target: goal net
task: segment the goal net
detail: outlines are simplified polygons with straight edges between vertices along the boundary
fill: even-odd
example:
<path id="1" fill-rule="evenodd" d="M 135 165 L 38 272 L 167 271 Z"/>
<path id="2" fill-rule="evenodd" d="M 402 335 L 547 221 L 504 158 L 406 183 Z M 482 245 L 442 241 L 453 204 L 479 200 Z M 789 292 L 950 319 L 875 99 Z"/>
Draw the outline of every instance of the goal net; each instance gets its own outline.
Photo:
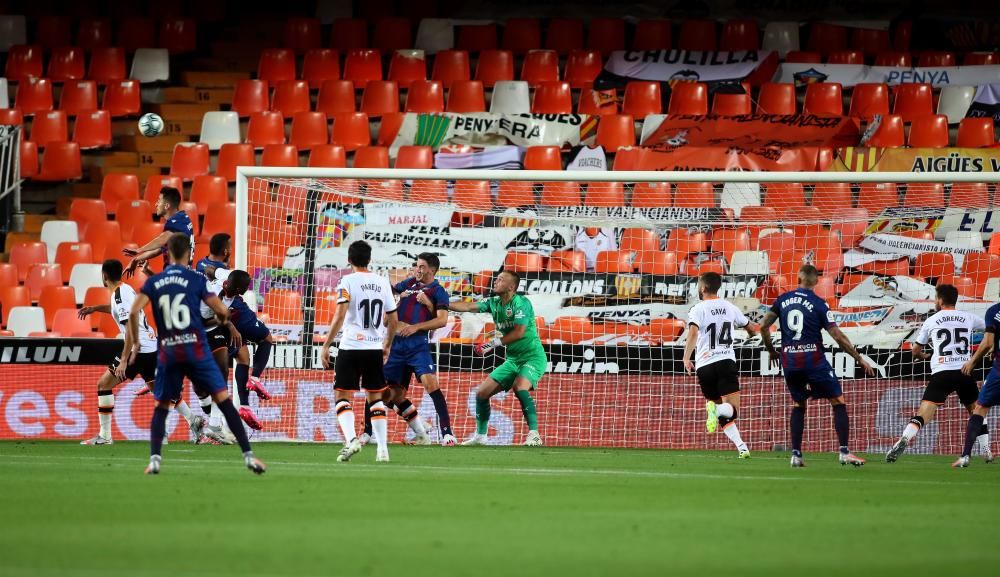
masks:
<path id="1" fill-rule="evenodd" d="M 542 436 L 551 445 L 618 447 L 731 449 L 723 434 L 705 434 L 704 401 L 695 379 L 683 371 L 682 356 L 688 310 L 697 302 L 696 275 L 712 270 L 723 274 L 722 295 L 758 321 L 779 294 L 796 286 L 799 266 L 810 262 L 823 273 L 815 292 L 829 303 L 840 327 L 876 369 L 877 378 L 866 378 L 854 359 L 828 342 L 830 362 L 843 385 L 851 416 L 852 448 L 877 453 L 891 446 L 917 408 L 930 368 L 910 355 L 910 343 L 921 323 L 933 313 L 935 284 L 954 283 L 962 294 L 958 308 L 981 314 L 999 298 L 1000 257 L 990 239 L 992 176 L 954 173 L 730 173 L 312 169 L 259 167 L 238 169 L 235 267 L 250 271 L 256 306 L 278 342 L 263 380 L 274 399 L 264 402 L 251 395 L 252 406 L 265 428 L 255 438 L 342 442 L 333 408 L 333 373 L 322 369 L 317 355 L 335 310 L 334 290 L 348 269 L 347 245 L 360 238 L 373 245 L 372 268 L 397 283 L 410 275 L 417 253 L 433 252 L 441 259 L 437 278 L 455 301 L 488 297 L 493 276 L 507 268 L 521 273 L 520 291 L 531 300 L 550 365 L 535 394 Z M 474 388 L 503 358 L 503 351 L 478 357 L 473 346 L 490 338 L 495 328 L 486 314 L 451 314 L 448 325 L 434 334 L 432 348 L 458 437 L 474 431 Z M 734 335 L 742 385 L 741 432 L 755 451 L 789 446 L 787 418 L 791 404 L 779 369 L 771 368 L 759 340 L 739 331 Z M 916 441 L 915 451 L 953 453 L 960 448 L 968 414 L 953 397 Z M 526 430 L 514 395 L 494 399 L 489 439 L 496 444 L 520 443 Z M 833 450 L 835 438 L 828 402 L 813 402 L 807 417 L 806 450 Z M 414 379 L 409 394 L 438 439 L 437 416 L 427 394 Z M 401 418 L 390 418 L 390 439 L 409 435 Z"/>

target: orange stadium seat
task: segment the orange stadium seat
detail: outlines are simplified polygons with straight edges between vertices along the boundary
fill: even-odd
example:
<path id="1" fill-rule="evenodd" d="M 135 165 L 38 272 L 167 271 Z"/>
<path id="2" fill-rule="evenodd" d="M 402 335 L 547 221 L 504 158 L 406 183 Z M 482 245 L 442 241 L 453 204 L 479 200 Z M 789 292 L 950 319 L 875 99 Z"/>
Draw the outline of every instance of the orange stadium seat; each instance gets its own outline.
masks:
<path id="1" fill-rule="evenodd" d="M 914 269 L 914 276 L 926 280 L 937 279 L 943 277 L 953 276 L 955 273 L 954 257 L 948 253 L 923 252 L 916 257 Z"/>
<path id="2" fill-rule="evenodd" d="M 603 68 L 603 60 L 600 51 L 584 50 L 574 50 L 569 53 L 563 79 L 571 84 L 574 89 L 580 89 L 592 84 L 595 79 Z"/>
<path id="3" fill-rule="evenodd" d="M 492 208 L 492 202 L 489 181 L 471 181 L 467 180 L 456 182 L 454 190 L 454 201 L 459 207 L 482 210 Z"/>
<path id="4" fill-rule="evenodd" d="M 44 149 L 51 142 L 64 142 L 68 140 L 68 120 L 65 112 L 56 110 L 58 111 L 46 111 L 37 113 L 32 123 L 31 137 L 31 141 L 35 142 L 39 149 Z"/>
<path id="5" fill-rule="evenodd" d="M 378 50 L 366 49 L 353 49 L 348 52 L 345 61 L 343 72 L 343 79 L 351 81 L 357 88 L 364 88 L 366 84 L 370 81 L 382 80 L 383 76 L 382 68 L 381 55 Z"/>
<path id="6" fill-rule="evenodd" d="M 106 46 L 110 46 L 112 41 L 111 28 L 111 20 L 103 18 L 82 18 L 77 29 L 77 44 L 86 50 L 90 50 L 97 47 Z"/>
<path id="7" fill-rule="evenodd" d="M 826 116 L 843 116 L 842 86 L 838 83 L 827 82 L 817 83 L 809 84 L 806 89 L 803 107 L 803 113 Z"/>
<path id="8" fill-rule="evenodd" d="M 573 50 L 582 49 L 584 45 L 584 28 L 582 20 L 573 18 L 554 18 L 549 21 L 545 39 L 544 48 L 556 51 L 561 54 L 566 54 Z"/>
<path id="9" fill-rule="evenodd" d="M 427 79 L 426 61 L 420 53 L 408 51 L 393 52 L 390 62 L 387 79 L 396 82 L 400 88 L 407 89 L 411 86 L 413 82 L 425 80 Z"/>
<path id="10" fill-rule="evenodd" d="M 111 46 L 112 47 L 97 48 L 91 52 L 90 61 L 87 78 L 95 81 L 99 84 L 104 85 L 112 82 L 127 79 L 125 53 L 124 48 Z"/>
<path id="11" fill-rule="evenodd" d="M 524 58 L 521 71 L 520 80 L 528 82 L 530 86 L 534 87 L 544 82 L 555 82 L 559 81 L 559 56 L 555 51 L 547 50 L 530 50 Z"/>
<path id="12" fill-rule="evenodd" d="M 554 251 L 549 257 L 546 269 L 550 272 L 561 272 L 586 273 L 586 256 L 582 251 L 572 250 L 561 250 L 559 251 Z"/>
<path id="13" fill-rule="evenodd" d="M 867 210 L 872 214 L 876 214 L 884 209 L 888 207 L 894 207 L 899 205 L 899 200 L 897 190 L 895 183 L 861 183 L 858 198 L 858 208 L 863 208 Z"/>
<path id="14" fill-rule="evenodd" d="M 368 27 L 368 21 L 363 19 L 343 18 L 338 18 L 333 21 L 330 38 L 331 38 L 331 47 L 342 52 L 357 49 L 369 48 Z"/>
<path id="15" fill-rule="evenodd" d="M 431 79 L 439 81 L 447 88 L 451 87 L 453 83 L 461 81 L 466 81 L 471 78 L 469 52 L 462 50 L 444 50 L 436 53 L 431 74 Z"/>
<path id="16" fill-rule="evenodd" d="M 536 204 L 534 189 L 534 183 L 521 181 L 500 181 L 498 188 L 497 199 L 497 205 L 501 207 L 519 207 L 532 206 Z"/>
<path id="17" fill-rule="evenodd" d="M 385 52 L 389 52 L 402 49 L 413 48 L 412 29 L 411 21 L 407 18 L 383 17 L 375 21 L 372 39 L 372 47 Z"/>
<path id="18" fill-rule="evenodd" d="M 199 206 L 204 207 L 214 203 L 225 203 L 229 201 L 228 189 L 226 179 L 220 176 L 210 175 L 201 175 L 194 178 L 190 192 L 189 200 Z"/>
<path id="19" fill-rule="evenodd" d="M 449 112 L 466 113 L 471 112 L 482 112 L 486 110 L 484 88 L 482 82 L 477 80 L 463 80 L 453 82 L 448 92 L 446 110 Z"/>
<path id="20" fill-rule="evenodd" d="M 679 274 L 679 267 L 676 253 L 656 250 L 644 251 L 637 253 L 635 260 L 635 264 L 640 273 L 646 274 L 663 275 L 669 276 Z"/>
<path id="21" fill-rule="evenodd" d="M 625 205 L 625 195 L 623 182 L 592 182 L 587 185 L 584 201 L 584 204 L 588 206 L 613 207 L 620 207 Z"/>
<path id="22" fill-rule="evenodd" d="M 829 213 L 832 221 L 831 226 L 831 231 L 836 232 L 841 236 L 842 245 L 846 247 L 855 246 L 863 235 L 868 226 L 869 212 L 863 208 L 842 208 L 844 209 L 834 210 Z"/>
<path id="23" fill-rule="evenodd" d="M 236 82 L 234 89 L 231 110 L 237 112 L 241 118 L 246 117 L 258 112 L 264 111 L 269 109 L 269 86 L 267 80 L 253 79 L 241 79 Z"/>
<path id="24" fill-rule="evenodd" d="M 444 111 L 445 104 L 443 84 L 439 81 L 421 79 L 413 81 L 408 88 L 405 107 L 405 112 L 426 113 L 440 113 Z"/>
<path id="25" fill-rule="evenodd" d="M 717 203 L 714 190 L 712 183 L 698 182 L 690 182 L 676 184 L 676 191 L 674 199 L 674 206 L 698 208 L 705 207 L 716 207 Z"/>
<path id="26" fill-rule="evenodd" d="M 889 114 L 889 90 L 887 85 L 882 83 L 858 83 L 853 89 L 851 96 L 849 116 L 869 121 L 877 114 L 884 116 Z"/>
<path id="27" fill-rule="evenodd" d="M 327 145 L 315 146 L 310 152 L 307 166 L 312 167 L 317 167 L 340 168 L 346 167 L 346 154 L 344 148 L 338 145 L 328 144 Z"/>
<path id="28" fill-rule="evenodd" d="M 662 318 L 651 318 L 649 326 L 651 338 L 655 343 L 668 343 L 677 341 L 683 333 L 686 327 L 686 323 L 683 319 L 671 318 Z"/>
<path id="29" fill-rule="evenodd" d="M 883 117 L 879 126 L 868 142 L 869 146 L 893 148 L 904 146 L 904 127 L 902 117 L 896 114 L 890 114 Z"/>
<path id="30" fill-rule="evenodd" d="M 71 44 L 70 20 L 67 16 L 61 15 L 46 15 L 38 18 L 35 34 L 35 39 L 39 45 L 51 49 Z"/>
<path id="31" fill-rule="evenodd" d="M 193 144 L 179 144 L 174 147 L 170 167 L 170 175 L 180 177 L 185 181 L 190 181 L 197 176 L 209 173 L 209 145 L 202 143 Z"/>
<path id="32" fill-rule="evenodd" d="M 662 50 L 669 50 L 672 46 L 672 25 L 670 21 L 666 20 L 648 20 L 644 19 L 636 23 L 633 39 L 632 50 L 639 51 Z"/>
<path id="33" fill-rule="evenodd" d="M 18 285 L 17 266 L 13 264 L 4 262 L 5 263 L 0 263 L 0 287 L 1 287 Z"/>
<path id="34" fill-rule="evenodd" d="M 676 228 L 671 230 L 667 240 L 666 251 L 676 253 L 679 258 L 686 258 L 688 254 L 707 251 L 708 245 L 705 233 L 701 232 L 692 232 L 684 228 Z"/>
<path id="35" fill-rule="evenodd" d="M 133 52 L 139 48 L 147 48 L 155 46 L 155 26 L 152 19 L 143 17 L 127 17 L 121 21 L 118 27 L 117 45 L 121 46 L 128 52 Z"/>
<path id="36" fill-rule="evenodd" d="M 580 185 L 576 182 L 564 182 L 551 181 L 543 183 L 540 198 L 540 204 L 543 206 L 550 206 L 554 207 L 563 206 L 576 206 L 581 204 Z"/>
<path id="37" fill-rule="evenodd" d="M 309 93 L 309 85 L 306 81 L 293 79 L 278 81 L 273 93 L 271 105 L 271 109 L 282 114 L 282 116 L 290 118 L 297 112 L 307 111 L 311 110 L 311 105 Z"/>
<path id="38" fill-rule="evenodd" d="M 667 114 L 670 115 L 706 115 L 708 112 L 708 89 L 706 83 L 696 82 L 679 82 L 672 88 Z"/>
<path id="39" fill-rule="evenodd" d="M 236 215 L 236 204 L 231 202 L 211 204 L 204 208 L 205 218 L 200 233 L 201 235 L 210 236 L 220 232 L 225 232 L 233 236 L 234 234 Z"/>
<path id="40" fill-rule="evenodd" d="M 54 47 L 50 56 L 49 60 L 47 77 L 54 82 L 61 83 L 77 80 L 84 78 L 85 72 L 85 65 L 84 50 L 80 47 L 63 45 L 63 46 Z"/>
<path id="41" fill-rule="evenodd" d="M 543 269 L 543 259 L 541 255 L 537 253 L 516 251 L 508 251 L 504 263 L 504 268 L 516 272 L 541 272 Z"/>
<path id="42" fill-rule="evenodd" d="M 636 118 L 645 118 L 648 114 L 662 114 L 662 97 L 659 82 L 633 81 L 627 83 L 624 93 L 622 104 L 622 113 L 630 115 Z"/>
<path id="43" fill-rule="evenodd" d="M 993 118 L 962 118 L 960 122 L 957 135 L 956 146 L 973 148 L 988 147 L 993 146 L 996 141 Z"/>
<path id="44" fill-rule="evenodd" d="M 786 63 L 803 63 L 818 64 L 822 63 L 822 55 L 818 52 L 794 50 L 787 53 L 784 59 Z M 835 63 L 831 61 L 830 63 Z"/>
<path id="45" fill-rule="evenodd" d="M 718 92 L 713 96 L 712 107 L 712 113 L 723 116 L 732 116 L 747 115 L 751 114 L 752 108 L 751 98 L 749 93 L 732 94 Z"/>
<path id="46" fill-rule="evenodd" d="M 254 166 L 255 161 L 253 144 L 225 143 L 220 147 L 216 170 L 216 174 L 231 182 L 235 180 L 237 166 Z"/>
<path id="47" fill-rule="evenodd" d="M 39 299 L 42 289 L 47 286 L 63 286 L 63 280 L 62 267 L 58 264 L 53 264 L 42 263 L 31 265 L 25 278 L 24 283 L 28 288 L 32 300 L 36 301 Z"/>
<path id="48" fill-rule="evenodd" d="M 790 83 L 766 83 L 761 86 L 758 97 L 756 112 L 759 114 L 771 114 L 788 115 L 797 113 L 797 103 L 795 89 L 795 85 Z"/>
<path id="49" fill-rule="evenodd" d="M 339 51 L 331 49 L 316 48 L 306 51 L 303 61 L 301 78 L 309 83 L 310 87 L 314 89 L 319 89 L 326 80 L 339 80 L 341 76 Z"/>
<path id="50" fill-rule="evenodd" d="M 46 263 L 48 259 L 46 245 L 40 242 L 26 242 L 16 245 L 11 248 L 8 258 L 8 262 L 17 267 L 19 281 L 23 283 L 27 276 L 30 267 L 36 264 L 41 264 Z"/>
<path id="51" fill-rule="evenodd" d="M 597 128 L 596 143 L 604 148 L 607 152 L 612 153 L 623 147 L 630 147 L 636 145 L 635 127 L 633 117 L 629 115 L 610 114 L 602 116 Z"/>
<path id="52" fill-rule="evenodd" d="M 514 80 L 514 60 L 513 55 L 510 51 L 502 50 L 485 50 L 480 54 L 476 68 L 475 79 L 481 81 L 486 88 L 492 88 L 499 81 L 509 81 Z"/>
<path id="53" fill-rule="evenodd" d="M 385 168 L 389 168 L 389 152 L 386 147 L 378 146 L 367 146 L 359 148 L 355 152 L 353 167 L 358 168 L 369 168 L 374 169 Z"/>
<path id="54" fill-rule="evenodd" d="M 733 252 L 750 250 L 751 244 L 751 239 L 749 234 L 745 229 L 717 228 L 712 233 L 710 248 L 711 252 L 721 252 L 725 258 L 727 262 L 732 261 Z"/>
<path id="55" fill-rule="evenodd" d="M 76 300 L 74 287 L 49 285 L 44 287 L 41 292 L 38 301 L 38 306 L 44 309 L 46 325 L 47 329 L 52 330 L 55 313 L 60 309 L 76 309 Z M 108 304 L 106 300 L 101 304 Z"/>
<path id="56" fill-rule="evenodd" d="M 617 250 L 610 251 L 602 251 L 598 253 L 595 262 L 595 272 L 600 273 L 631 273 L 633 269 L 632 261 L 633 257 L 631 251 Z"/>
<path id="57" fill-rule="evenodd" d="M 276 324 L 301 324 L 302 320 L 302 310 L 301 297 L 300 293 L 294 290 L 280 289 L 271 289 L 264 298 L 263 312 L 268 315 L 270 322 Z"/>
<path id="58" fill-rule="evenodd" d="M 768 183 L 766 186 L 766 193 L 764 199 L 764 206 L 778 209 L 782 209 L 790 207 L 805 207 L 805 195 L 802 183 Z"/>
<path id="59" fill-rule="evenodd" d="M 183 190 L 183 181 L 179 176 L 165 175 L 155 175 L 147 178 L 144 192 L 143 199 L 150 203 L 151 206 L 156 203 L 163 188 L 174 188 L 179 190 Z"/>
<path id="60" fill-rule="evenodd" d="M 43 74 L 43 51 L 40 46 L 28 45 L 14 45 L 8 50 L 4 76 L 11 82 L 22 82 L 30 78 L 41 78 Z"/>
<path id="61" fill-rule="evenodd" d="M 911 67 L 912 61 L 909 52 L 891 51 L 877 53 L 874 62 L 874 66 L 907 67 Z"/>
<path id="62" fill-rule="evenodd" d="M 965 255 L 962 266 L 962 275 L 971 278 L 974 284 L 976 297 L 982 297 L 986 283 L 989 279 L 1000 277 L 1000 256 L 995 254 L 983 253 L 970 253 Z"/>
<path id="63" fill-rule="evenodd" d="M 399 96 L 398 85 L 393 81 L 371 80 L 365 86 L 363 90 L 360 110 L 366 113 L 371 117 L 379 117 L 385 114 L 389 114 L 399 112 Z"/>
<path id="64" fill-rule="evenodd" d="M 3 326 L 6 328 L 11 309 L 24 306 L 31 306 L 31 298 L 29 289 L 25 286 L 18 286 L 2 285 L 0 288 L 0 308 L 2 308 L 2 316 Z"/>
<path id="65" fill-rule="evenodd" d="M 251 114 L 249 120 L 247 127 L 246 142 L 256 148 L 260 148 L 272 144 L 285 144 L 284 121 L 284 117 L 280 112 L 272 111 L 259 111 Z"/>
<path id="66" fill-rule="evenodd" d="M 1000 55 L 996 52 L 967 52 L 963 58 L 963 65 L 993 65 L 1000 64 Z"/>
<path id="67" fill-rule="evenodd" d="M 59 244 L 57 248 L 54 262 L 61 265 L 64 271 L 71 271 L 74 266 L 81 263 L 88 264 L 94 263 L 95 261 L 91 245 L 88 243 L 78 243 L 64 242 Z"/>
<path id="68" fill-rule="evenodd" d="M 329 116 L 344 113 L 352 113 L 357 110 L 354 86 L 353 82 L 348 80 L 331 79 L 323 81 L 317 98 L 316 111 L 325 113 Z"/>
<path id="69" fill-rule="evenodd" d="M 283 33 L 283 45 L 297 54 L 301 54 L 320 47 L 321 43 L 320 32 L 320 22 L 318 18 L 296 17 L 292 17 L 285 21 Z"/>
<path id="70" fill-rule="evenodd" d="M 618 51 L 625 50 L 625 23 L 623 19 L 617 18 L 595 18 L 590 20 L 588 33 L 587 48 L 600 51 L 604 54 L 608 54 L 614 51 Z"/>
<path id="71" fill-rule="evenodd" d="M 51 81 L 45 78 L 28 77 L 19 81 L 15 92 L 14 103 L 14 108 L 18 109 L 25 117 L 53 109 L 53 93 Z"/>
<path id="72" fill-rule="evenodd" d="M 535 91 L 531 106 L 532 113 L 539 114 L 569 114 L 573 113 L 572 95 L 570 86 L 568 82 L 556 82 L 544 82 L 538 85 Z"/>
<path id="73" fill-rule="evenodd" d="M 348 151 L 353 151 L 362 146 L 368 146 L 371 142 L 371 138 L 368 115 L 362 112 L 339 114 L 335 116 L 331 136 L 331 143 L 343 146 Z"/>
<path id="74" fill-rule="evenodd" d="M 904 206 L 913 207 L 933 207 L 944 206 L 944 185 L 941 183 L 910 183 L 907 186 L 904 196 Z"/>
<path id="75" fill-rule="evenodd" d="M 52 323 L 52 327 L 53 331 L 63 335 L 83 336 L 94 331 L 93 330 L 90 319 L 80 319 L 77 310 L 75 306 L 71 308 L 62 308 L 55 311 Z"/>
<path id="76" fill-rule="evenodd" d="M 589 341 L 595 338 L 595 329 L 590 319 L 583 317 L 571 317 L 563 316 L 557 318 L 549 328 L 549 338 L 555 341 L 561 341 L 572 344 L 576 344 Z"/>
<path id="77" fill-rule="evenodd" d="M 419 169 L 428 169 L 433 168 L 434 158 L 433 149 L 429 146 L 409 146 L 401 146 L 398 150 L 394 168 Z"/>
<path id="78" fill-rule="evenodd" d="M 119 221 L 108 221 L 94 226 L 89 226 L 82 231 L 81 239 L 91 245 L 95 261 L 99 262 L 109 258 L 123 258 L 120 251 L 124 244 L 122 238 L 122 227 Z M 131 229 L 128 233 L 131 237 Z"/>
<path id="79" fill-rule="evenodd" d="M 917 65 L 921 67 L 957 66 L 956 54 L 954 52 L 932 51 L 928 51 L 918 54 Z"/>
<path id="80" fill-rule="evenodd" d="M 329 128 L 327 115 L 321 112 L 302 111 L 294 114 L 292 118 L 289 143 L 301 150 L 309 150 L 316 146 L 328 144 L 329 140 Z"/>
<path id="81" fill-rule="evenodd" d="M 653 182 L 651 183 L 636 183 L 632 191 L 631 206 L 642 208 L 647 208 L 668 207 L 673 205 L 673 195 L 670 183 L 662 182 Z"/>
<path id="82" fill-rule="evenodd" d="M 955 207 L 974 208 L 987 208 L 991 206 L 991 197 L 988 183 L 953 183 L 951 192 L 949 206 Z"/>
<path id="83" fill-rule="evenodd" d="M 865 28 L 852 28 L 851 41 L 851 46 L 868 54 L 875 54 L 889 50 L 890 46 L 888 30 Z"/>
<path id="84" fill-rule="evenodd" d="M 910 128 L 908 139 L 908 146 L 916 148 L 920 147 L 937 148 L 949 147 L 949 136 L 948 117 L 944 115 L 929 115 L 912 124 Z"/>
<path id="85" fill-rule="evenodd" d="M 171 55 L 176 54 L 184 54 L 194 52 L 196 45 L 197 24 L 193 19 L 171 18 L 161 21 L 158 38 L 158 43 L 159 47 L 167 49 Z"/>
<path id="86" fill-rule="evenodd" d="M 260 166 L 285 167 L 294 167 L 298 166 L 298 150 L 294 145 L 288 144 L 269 144 L 263 147 Z"/>
<path id="87" fill-rule="evenodd" d="M 98 199 L 78 198 L 74 198 L 71 203 L 69 213 L 69 219 L 76 221 L 81 229 L 91 222 L 102 222 L 107 220 L 108 211 L 106 205 L 103 200 Z"/>
<path id="88" fill-rule="evenodd" d="M 136 115 L 141 111 L 140 83 L 135 80 L 122 80 L 109 83 L 105 89 L 102 108 L 109 111 L 113 117 L 129 116 Z"/>
<path id="89" fill-rule="evenodd" d="M 110 113 L 106 110 L 91 110 L 93 111 L 82 112 L 77 116 L 73 132 L 73 140 L 83 149 L 106 148 L 112 146 L 112 125 Z"/>
<path id="90" fill-rule="evenodd" d="M 578 114 L 601 115 L 618 114 L 618 104 L 615 90 L 600 91 L 596 91 L 591 88 L 583 88 L 578 99 L 577 110 Z"/>
<path id="91" fill-rule="evenodd" d="M 911 122 L 916 119 L 934 114 L 933 99 L 933 87 L 929 84 L 910 83 L 912 84 L 902 84 L 895 87 L 895 97 L 893 113 L 901 116 L 905 122 Z"/>
<path id="92" fill-rule="evenodd" d="M 501 47 L 512 52 L 517 55 L 523 55 L 542 46 L 541 24 L 538 19 L 530 18 L 512 18 L 505 21 Z"/>
<path id="93" fill-rule="evenodd" d="M 471 53 L 477 53 L 486 50 L 492 50 L 497 48 L 498 44 L 498 35 L 497 26 L 491 23 L 483 24 L 470 24 L 457 25 L 456 48 L 469 51 Z"/>
<path id="94" fill-rule="evenodd" d="M 639 254 L 656 252 L 660 252 L 660 239 L 659 235 L 656 231 L 642 228 L 627 228 L 623 231 L 618 250 L 635 252 Z"/>
<path id="95" fill-rule="evenodd" d="M 681 50 L 701 51 L 705 51 L 709 52 L 717 50 L 717 39 L 716 22 L 713 20 L 703 19 L 689 19 L 682 21 L 679 36 L 677 42 L 677 48 Z"/>

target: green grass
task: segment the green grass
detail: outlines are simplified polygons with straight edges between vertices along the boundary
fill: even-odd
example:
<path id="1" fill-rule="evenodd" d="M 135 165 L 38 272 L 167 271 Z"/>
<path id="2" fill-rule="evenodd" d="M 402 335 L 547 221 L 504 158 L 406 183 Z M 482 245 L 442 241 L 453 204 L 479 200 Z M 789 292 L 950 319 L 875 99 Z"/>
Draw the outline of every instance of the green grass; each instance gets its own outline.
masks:
<path id="1" fill-rule="evenodd" d="M 841 468 L 833 454 L 807 455 L 807 470 L 789 470 L 785 454 L 756 453 L 751 461 L 738 461 L 733 453 L 576 449 L 391 447 L 392 463 L 375 465 L 372 446 L 345 465 L 334 462 L 338 446 L 261 444 L 257 452 L 271 468 L 262 478 L 245 471 L 236 448 L 174 444 L 166 446 L 161 476 L 143 477 L 148 447 L 139 443 L 120 443 L 108 448 L 53 442 L 6 442 L 0 446 L 0 574 L 71 577 L 160 576 L 191 574 L 222 576 L 290 575 L 295 577 L 384 575 L 418 577 L 514 575 L 551 577 L 605 575 L 880 575 L 948 574 L 963 568 L 990 574 L 1000 557 L 991 523 L 1000 513 L 1000 466 L 984 466 L 978 458 L 968 470 L 951 470 L 948 458 L 906 456 L 891 467 L 874 455 L 864 469 Z"/>

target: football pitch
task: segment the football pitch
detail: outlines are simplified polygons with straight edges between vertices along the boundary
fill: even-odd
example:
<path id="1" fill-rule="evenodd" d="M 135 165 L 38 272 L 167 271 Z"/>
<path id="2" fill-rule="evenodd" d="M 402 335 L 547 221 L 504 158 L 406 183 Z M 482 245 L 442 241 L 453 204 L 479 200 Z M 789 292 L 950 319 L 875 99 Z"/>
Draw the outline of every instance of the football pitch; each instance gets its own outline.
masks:
<path id="1" fill-rule="evenodd" d="M 290 576 L 468 576 L 745 575 L 946 574 L 962 569 L 993 575 L 1000 560 L 993 524 L 1000 513 L 1000 465 L 985 465 L 978 457 L 968 470 L 951 470 L 949 457 L 907 456 L 890 466 L 873 454 L 861 470 L 839 466 L 835 454 L 806 454 L 808 469 L 790 470 L 785 453 L 756 453 L 750 461 L 737 461 L 735 453 L 602 449 L 391 446 L 392 463 L 374 463 L 374 447 L 367 447 L 349 463 L 335 463 L 338 445 L 259 444 L 256 451 L 270 468 L 261 478 L 245 470 L 237 448 L 174 443 L 165 447 L 161 476 L 143 477 L 149 447 L 143 443 L 118 443 L 111 447 L 83 447 L 65 442 L 0 442 L 0 576 L 84 577 L 207 575 L 225 577 Z"/>

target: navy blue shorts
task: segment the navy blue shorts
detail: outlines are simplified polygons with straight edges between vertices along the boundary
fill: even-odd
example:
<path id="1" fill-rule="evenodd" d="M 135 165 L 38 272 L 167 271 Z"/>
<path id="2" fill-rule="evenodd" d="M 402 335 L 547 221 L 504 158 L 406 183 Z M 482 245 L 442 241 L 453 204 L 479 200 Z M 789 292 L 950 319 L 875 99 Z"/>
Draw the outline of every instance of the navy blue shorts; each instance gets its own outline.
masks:
<path id="1" fill-rule="evenodd" d="M 236 327 L 244 341 L 255 343 L 258 343 L 265 340 L 270 334 L 269 328 L 263 323 L 257 320 L 256 322 L 243 324 L 244 323 L 237 324 Z"/>
<path id="2" fill-rule="evenodd" d="M 831 367 L 827 365 L 805 370 L 785 370 L 785 377 L 786 385 L 791 396 L 796 403 L 804 402 L 811 398 L 834 398 L 842 396 L 842 388 Z"/>
<path id="3" fill-rule="evenodd" d="M 213 358 L 209 357 L 199 361 L 178 363 L 174 362 L 167 364 L 162 363 L 157 366 L 155 381 L 153 391 L 154 398 L 158 401 L 163 400 L 174 400 L 181 397 L 185 376 L 191 381 L 196 392 L 211 394 L 228 389 L 217 364 Z"/>
<path id="4" fill-rule="evenodd" d="M 1000 404 L 1000 372 L 995 365 L 988 374 L 981 389 L 977 400 L 978 404 L 984 407 L 989 407 Z"/>
<path id="5" fill-rule="evenodd" d="M 429 347 L 425 346 L 401 349 L 396 347 L 392 348 L 387 361 L 383 368 L 384 378 L 389 385 L 401 385 L 408 386 L 412 374 L 416 375 L 418 379 L 427 374 L 435 374 L 436 368 Z"/>

